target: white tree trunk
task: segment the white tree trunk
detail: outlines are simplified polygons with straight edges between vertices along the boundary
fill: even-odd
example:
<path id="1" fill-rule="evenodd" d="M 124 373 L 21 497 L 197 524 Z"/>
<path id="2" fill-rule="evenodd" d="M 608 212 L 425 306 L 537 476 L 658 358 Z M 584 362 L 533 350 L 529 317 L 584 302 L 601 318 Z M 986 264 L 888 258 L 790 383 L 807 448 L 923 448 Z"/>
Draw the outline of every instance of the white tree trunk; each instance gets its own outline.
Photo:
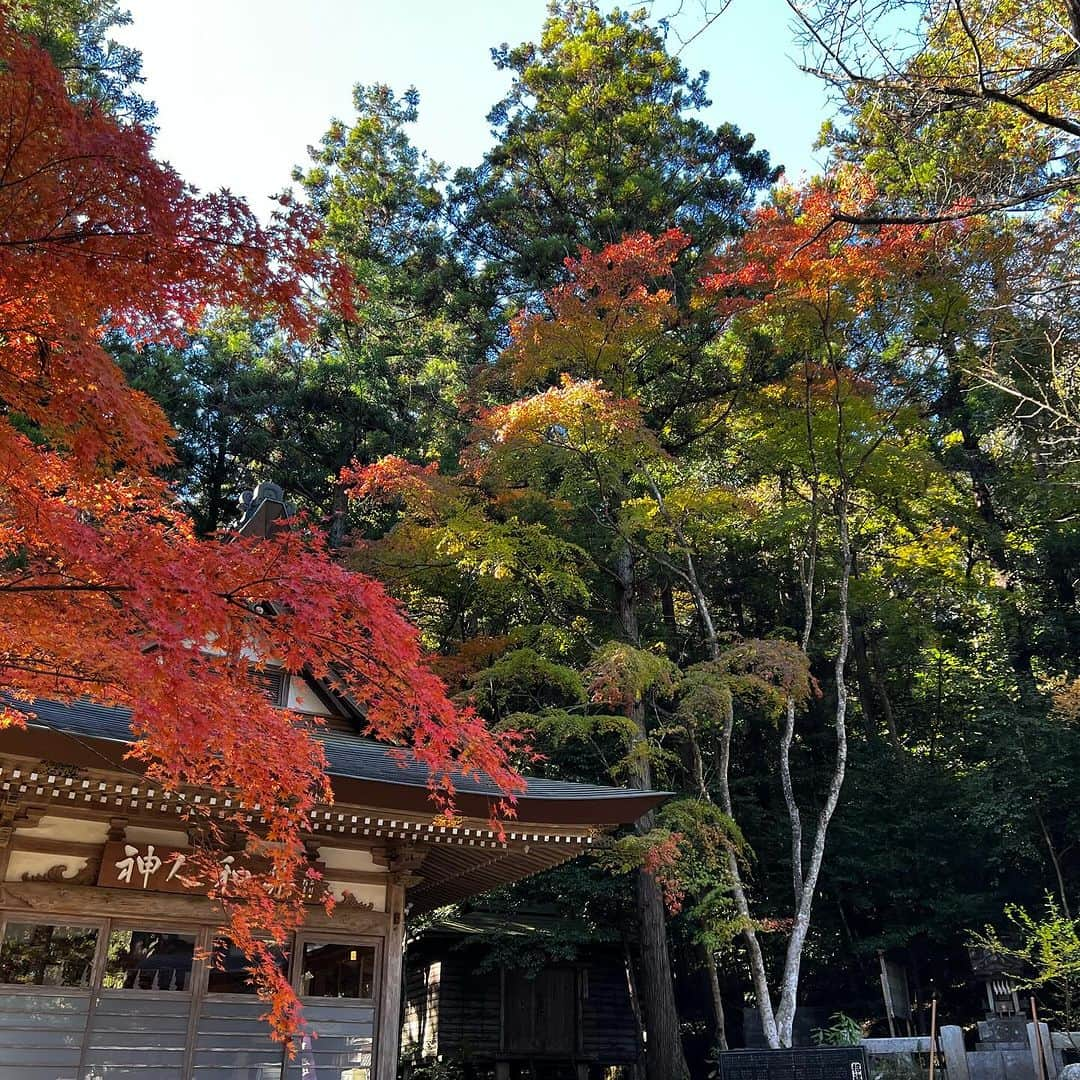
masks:
<path id="1" fill-rule="evenodd" d="M 837 744 L 833 771 L 826 799 L 818 814 L 813 844 L 805 868 L 802 819 L 791 778 L 790 753 L 794 735 L 796 705 L 793 697 L 787 700 L 780 744 L 780 765 L 782 788 L 790 822 L 794 915 L 781 978 L 779 1008 L 774 1008 L 766 967 L 751 913 L 749 899 L 736 854 L 729 850 L 726 855 L 733 896 L 743 926 L 742 935 L 747 949 L 757 1006 L 766 1043 L 772 1048 L 791 1047 L 802 958 L 810 925 L 813 900 L 823 860 L 828 828 L 839 801 L 846 770 L 847 754 L 846 710 L 847 706 L 846 665 L 850 639 L 849 590 L 852 564 L 847 483 L 842 481 L 837 501 L 841 570 L 838 593 L 839 637 L 834 667 L 837 697 L 834 720 Z M 685 550 L 686 568 L 681 575 L 689 588 L 703 627 L 707 652 L 711 660 L 719 659 L 720 650 L 709 604 L 697 574 L 691 548 L 676 521 L 668 515 L 661 492 L 650 477 L 651 492 Z M 800 647 L 807 652 L 813 624 L 819 516 L 819 494 L 816 484 L 813 489 L 811 525 L 806 552 L 798 568 L 804 603 L 804 623 Z M 734 724 L 733 704 L 729 698 L 722 731 L 719 782 L 722 810 L 734 820 L 730 786 L 730 763 Z"/>
<path id="2" fill-rule="evenodd" d="M 827 831 L 838 803 L 846 772 L 847 754 L 846 711 L 847 706 L 846 665 L 850 639 L 849 606 L 848 600 L 852 561 L 848 514 L 848 493 L 843 487 L 838 497 L 838 520 L 840 544 L 841 570 L 838 592 L 839 635 L 835 661 L 836 701 L 834 720 L 836 747 L 833 772 L 826 799 L 818 815 L 814 840 L 801 889 L 797 897 L 793 925 L 786 952 L 781 984 L 781 1000 L 776 1016 L 780 1046 L 791 1046 L 802 956 L 810 923 L 813 900 L 825 851 Z"/>
<path id="3" fill-rule="evenodd" d="M 752 981 L 765 1040 L 772 1049 L 780 1046 L 778 1029 L 773 1007 L 763 955 L 754 928 L 747 895 L 738 860 L 734 852 L 728 849 L 727 860 L 736 907 L 744 925 L 742 933 L 750 961 Z M 721 757 L 719 775 L 722 810 L 733 820 L 733 808 L 730 791 L 730 757 L 734 720 L 733 706 L 729 697 L 721 740 Z"/>
<path id="4" fill-rule="evenodd" d="M 782 789 L 790 823 L 791 864 L 794 904 L 798 904 L 803 891 L 803 833 L 801 813 L 794 792 L 790 763 L 790 753 L 794 738 L 796 707 L 795 699 L 789 695 L 786 702 L 784 726 L 781 735 L 779 757 Z M 803 652 L 807 654 L 814 621 L 814 604 L 813 595 L 816 579 L 816 570 L 819 516 L 818 503 L 819 494 L 816 484 L 812 490 L 811 524 L 805 553 L 800 562 L 799 575 L 804 607 L 804 621 L 800 644 Z"/>

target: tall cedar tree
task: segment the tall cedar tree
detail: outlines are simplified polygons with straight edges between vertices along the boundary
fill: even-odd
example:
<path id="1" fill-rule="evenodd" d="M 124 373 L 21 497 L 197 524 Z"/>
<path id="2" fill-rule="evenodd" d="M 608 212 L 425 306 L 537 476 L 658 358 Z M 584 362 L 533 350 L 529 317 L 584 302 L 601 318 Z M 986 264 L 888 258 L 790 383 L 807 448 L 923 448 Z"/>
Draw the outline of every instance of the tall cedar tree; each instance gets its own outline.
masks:
<path id="1" fill-rule="evenodd" d="M 276 324 L 240 311 L 218 316 L 198 329 L 182 349 L 158 349 L 148 358 L 114 344 L 128 378 L 161 403 L 177 432 L 179 467 L 172 473 L 201 533 L 210 533 L 228 523 L 238 495 L 266 474 L 279 478 L 290 497 L 328 523 L 333 545 L 340 545 L 349 526 L 337 474 L 352 459 L 371 461 L 390 453 L 454 459 L 465 430 L 456 405 L 467 371 L 490 347 L 495 325 L 469 274 L 449 249 L 442 226 L 441 166 L 428 160 L 410 141 L 409 128 L 417 119 L 418 99 L 414 90 L 398 97 L 386 85 L 355 86 L 351 122 L 333 120 L 305 167 L 293 171 L 328 242 L 365 288 L 363 318 L 353 319 L 334 312 L 332 298 L 313 296 L 309 314 L 318 332 L 300 342 Z"/>
<path id="2" fill-rule="evenodd" d="M 754 139 L 728 123 L 714 129 L 693 115 L 708 104 L 706 73 L 691 77 L 678 59 L 667 50 L 663 32 L 648 22 L 644 10 L 602 14 L 596 2 L 567 0 L 551 4 L 539 42 L 492 50 L 495 66 L 513 77 L 509 93 L 488 114 L 497 143 L 479 166 L 456 173 L 449 197 L 450 216 L 466 254 L 489 269 L 493 289 L 519 297 L 547 288 L 560 276 L 564 258 L 577 255 L 581 246 L 597 250 L 630 234 L 679 227 L 701 248 L 708 251 L 738 226 L 740 212 L 775 175 L 764 152 L 753 150 Z"/>
<path id="3" fill-rule="evenodd" d="M 632 234 L 681 227 L 698 250 L 709 252 L 734 231 L 756 192 L 775 176 L 765 153 L 753 151 L 753 139 L 728 124 L 714 130 L 691 114 L 707 106 L 705 73 L 693 78 L 666 47 L 662 31 L 648 23 L 644 11 L 603 14 L 594 2 L 552 3 L 539 42 L 492 50 L 496 66 L 513 74 L 511 90 L 488 114 L 498 142 L 479 167 L 458 171 L 449 194 L 449 215 L 461 248 L 490 293 L 520 300 L 532 298 L 561 278 L 566 260 L 585 248 L 596 250 Z M 641 875 L 637 885 L 642 946 L 642 995 L 650 1036 L 649 1075 L 675 1077 L 686 1074 L 678 1027 L 660 891 L 652 879 Z M 639 635 L 631 560 L 623 556 L 615 573 L 619 584 L 615 601 L 625 639 L 635 643 Z M 482 391 L 495 400 L 510 400 L 506 387 L 488 385 Z M 698 326 L 691 320 L 686 329 L 693 339 Z M 647 767 L 634 782 L 649 782 Z"/>

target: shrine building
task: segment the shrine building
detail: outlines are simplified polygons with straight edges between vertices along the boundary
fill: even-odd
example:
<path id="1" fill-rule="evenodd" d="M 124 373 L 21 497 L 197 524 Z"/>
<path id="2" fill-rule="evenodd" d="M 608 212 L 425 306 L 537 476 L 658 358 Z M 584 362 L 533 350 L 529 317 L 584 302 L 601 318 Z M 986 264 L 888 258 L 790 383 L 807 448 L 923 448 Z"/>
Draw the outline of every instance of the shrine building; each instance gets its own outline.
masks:
<path id="1" fill-rule="evenodd" d="M 129 735 L 126 713 L 88 703 L 63 706 L 39 701 L 27 728 L 0 734 L 0 1080 L 391 1080 L 397 1074 L 404 920 L 561 863 L 584 852 L 603 830 L 634 821 L 661 800 L 653 793 L 532 779 L 517 801 L 517 814 L 501 839 L 490 826 L 489 805 L 498 793 L 483 783 L 462 778 L 457 800 L 463 818 L 453 826 L 436 826 L 422 767 L 400 765 L 388 748 L 339 728 L 322 732 L 336 802 L 315 814 L 309 850 L 338 903 L 330 917 L 315 903 L 284 960 L 314 1032 L 289 1063 L 259 1017 L 265 1008 L 245 982 L 242 957 L 223 953 L 217 965 L 196 955 L 224 946 L 213 939 L 224 915 L 216 903 L 178 880 L 178 858 L 192 849 L 184 824 L 186 803 L 135 774 L 123 759 Z M 232 809 L 229 799 L 195 791 L 189 797 L 222 818 Z M 222 872 L 228 875 L 237 856 L 222 851 Z"/>
<path id="2" fill-rule="evenodd" d="M 237 809 L 228 797 L 207 791 L 168 792 L 150 782 L 123 757 L 131 739 L 127 712 L 90 703 L 34 702 L 26 728 L 0 730 L 0 1080 L 392 1080 L 396 1076 L 401 1020 L 403 939 L 407 919 L 543 870 L 584 853 L 602 832 L 634 821 L 661 802 L 661 794 L 530 778 L 502 837 L 491 826 L 491 806 L 500 794 L 489 782 L 462 777 L 458 782 L 458 823 L 436 825 L 423 767 L 360 735 L 363 718 L 316 681 L 272 669 L 258 673 L 277 704 L 324 717 L 321 730 L 335 802 L 315 812 L 308 853 L 337 902 L 330 917 L 316 901 L 281 960 L 316 1038 L 305 1036 L 291 1061 L 260 1019 L 266 1008 L 248 986 L 243 958 L 214 936 L 224 913 L 206 894 L 183 883 L 180 866 L 198 838 L 186 832 L 191 803 L 222 821 Z M 242 853 L 221 850 L 221 874 L 237 872 Z"/>

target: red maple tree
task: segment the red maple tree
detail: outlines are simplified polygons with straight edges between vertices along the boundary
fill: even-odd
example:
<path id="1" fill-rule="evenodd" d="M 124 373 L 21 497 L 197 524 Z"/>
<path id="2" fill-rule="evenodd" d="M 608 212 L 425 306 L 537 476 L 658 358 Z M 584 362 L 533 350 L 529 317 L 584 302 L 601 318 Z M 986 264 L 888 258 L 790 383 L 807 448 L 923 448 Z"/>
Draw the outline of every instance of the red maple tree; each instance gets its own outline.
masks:
<path id="1" fill-rule="evenodd" d="M 107 331 L 120 331 L 136 341 L 175 339 L 209 305 L 237 304 L 252 312 L 272 312 L 290 331 L 305 331 L 308 289 L 333 298 L 347 315 L 356 290 L 346 271 L 322 245 L 309 211 L 286 200 L 269 225 L 260 225 L 243 202 L 225 193 L 197 196 L 171 168 L 152 159 L 150 136 L 136 126 L 123 127 L 91 105 L 71 100 L 48 54 L 9 27 L 0 12 L 0 516 L 0 721 L 21 724 L 34 697 L 73 700 L 85 695 L 132 710 L 133 758 L 164 789 L 207 788 L 229 792 L 239 810 L 228 823 L 257 843 L 270 860 L 267 872 L 233 881 L 227 902 L 230 936 L 259 961 L 256 975 L 276 1033 L 287 1038 L 299 1021 L 298 1004 L 258 935 L 282 938 L 302 920 L 303 837 L 313 806 L 330 799 L 324 756 L 308 721 L 272 705 L 250 680 L 250 664 L 269 661 L 328 680 L 362 704 L 373 736 L 409 746 L 430 771 L 432 791 L 452 811 L 455 772 L 485 773 L 510 793 L 521 784 L 507 761 L 511 739 L 493 736 L 474 715 L 456 709 L 427 665 L 416 630 L 379 584 L 330 560 L 320 531 L 305 524 L 261 540 L 227 535 L 201 541 L 155 470 L 170 459 L 169 427 L 158 406 L 128 385 L 101 342 Z"/>

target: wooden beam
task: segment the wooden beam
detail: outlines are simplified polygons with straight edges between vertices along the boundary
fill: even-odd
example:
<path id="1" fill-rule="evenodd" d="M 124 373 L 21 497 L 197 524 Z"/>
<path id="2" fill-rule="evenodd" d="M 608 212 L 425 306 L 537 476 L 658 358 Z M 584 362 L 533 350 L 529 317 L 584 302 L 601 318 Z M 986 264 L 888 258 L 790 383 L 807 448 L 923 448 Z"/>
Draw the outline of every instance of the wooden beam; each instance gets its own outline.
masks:
<path id="1" fill-rule="evenodd" d="M 84 767 L 76 777 L 62 772 L 54 762 L 5 755 L 0 758 L 0 789 L 18 797 L 49 799 L 48 813 L 111 821 L 120 814 L 129 815 L 131 824 L 143 824 L 161 815 L 167 819 L 180 820 L 187 809 L 196 809 L 215 817 L 242 809 L 234 794 L 195 789 L 181 794 L 169 791 L 139 775 Z M 317 808 L 312 814 L 313 829 L 330 843 L 354 838 L 358 844 L 390 840 L 429 841 L 492 848 L 505 846 L 486 818 L 464 818 L 452 825 L 436 825 L 421 806 L 415 814 L 369 804 L 338 801 L 335 805 Z M 591 844 L 596 829 L 590 825 L 525 823 L 516 823 L 506 834 L 507 840 L 555 845 Z"/>
<path id="2" fill-rule="evenodd" d="M 41 837 L 28 836 L 16 833 L 10 845 L 12 850 L 22 852 L 32 852 L 86 859 L 101 857 L 104 847 L 103 843 L 58 840 Z"/>
<path id="3" fill-rule="evenodd" d="M 206 897 L 73 885 L 63 883 L 7 882 L 0 885 L 0 906 L 10 910 L 48 914 L 158 920 L 202 924 L 222 924 L 225 920 L 224 909 Z M 335 931 L 383 936 L 390 932 L 390 916 L 386 913 L 370 911 L 339 905 L 330 917 L 320 906 L 312 905 L 306 911 L 304 930 Z"/>
<path id="4" fill-rule="evenodd" d="M 324 864 L 321 872 L 325 878 L 341 882 L 377 885 L 385 885 L 388 880 L 388 874 L 384 872 L 360 870 Z"/>

